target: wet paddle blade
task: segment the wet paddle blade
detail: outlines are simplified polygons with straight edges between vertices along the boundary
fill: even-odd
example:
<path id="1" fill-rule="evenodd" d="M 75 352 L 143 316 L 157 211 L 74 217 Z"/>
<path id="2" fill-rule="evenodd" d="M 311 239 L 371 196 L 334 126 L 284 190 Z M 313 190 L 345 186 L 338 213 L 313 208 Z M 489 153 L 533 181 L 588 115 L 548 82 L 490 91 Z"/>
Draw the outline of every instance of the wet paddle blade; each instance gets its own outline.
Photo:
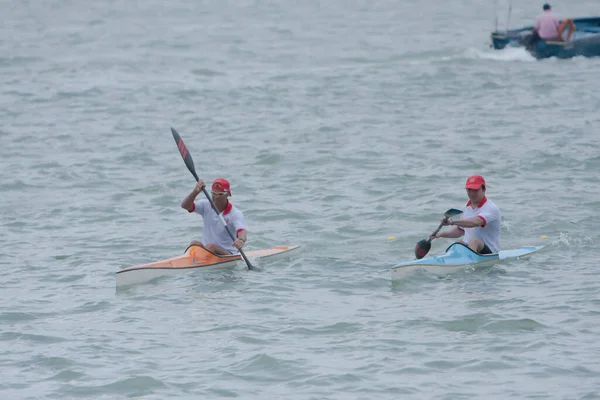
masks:
<path id="1" fill-rule="evenodd" d="M 445 218 L 450 218 L 452 217 L 464 213 L 460 210 L 456 209 L 449 209 L 444 215 Z"/>
<path id="2" fill-rule="evenodd" d="M 418 242 L 415 247 L 415 255 L 417 259 L 420 259 L 427 255 L 431 247 L 431 239 L 423 239 Z M 444 213 L 444 220 L 448 221 L 447 220 L 452 217 L 463 213 L 461 210 L 451 208 Z M 439 232 L 443 225 L 443 221 L 438 227 L 432 234 L 431 236 L 435 236 Z"/>
<path id="3" fill-rule="evenodd" d="M 177 145 L 179 151 L 183 159 L 185 164 L 196 180 L 198 182 L 199 178 L 197 175 L 192 157 L 180 136 L 177 131 L 171 128 L 172 134 Z"/>
<path id="4" fill-rule="evenodd" d="M 431 247 L 431 241 L 430 241 L 426 239 L 422 239 L 416 244 L 415 249 L 415 255 L 417 259 L 420 259 L 427 255 Z"/>

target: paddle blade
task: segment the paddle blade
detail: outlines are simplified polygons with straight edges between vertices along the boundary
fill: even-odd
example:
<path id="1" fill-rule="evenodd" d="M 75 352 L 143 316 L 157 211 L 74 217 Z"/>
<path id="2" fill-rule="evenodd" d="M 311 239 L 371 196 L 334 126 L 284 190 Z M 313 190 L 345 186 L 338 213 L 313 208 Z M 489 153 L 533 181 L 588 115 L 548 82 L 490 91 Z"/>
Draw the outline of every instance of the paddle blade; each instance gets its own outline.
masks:
<path id="1" fill-rule="evenodd" d="M 417 243 L 415 247 L 415 255 L 417 259 L 420 259 L 427 255 L 431 247 L 431 241 L 430 241 L 426 239 L 423 239 L 418 242 Z"/>
<path id="2" fill-rule="evenodd" d="M 197 175 L 192 157 L 180 136 L 177 131 L 171 128 L 172 134 L 176 143 L 180 153 L 188 169 L 192 174 L 197 181 L 200 179 Z"/>
<path id="3" fill-rule="evenodd" d="M 463 213 L 463 211 L 456 209 L 450 209 L 443 215 L 447 218 L 453 217 L 454 216 L 459 215 Z"/>

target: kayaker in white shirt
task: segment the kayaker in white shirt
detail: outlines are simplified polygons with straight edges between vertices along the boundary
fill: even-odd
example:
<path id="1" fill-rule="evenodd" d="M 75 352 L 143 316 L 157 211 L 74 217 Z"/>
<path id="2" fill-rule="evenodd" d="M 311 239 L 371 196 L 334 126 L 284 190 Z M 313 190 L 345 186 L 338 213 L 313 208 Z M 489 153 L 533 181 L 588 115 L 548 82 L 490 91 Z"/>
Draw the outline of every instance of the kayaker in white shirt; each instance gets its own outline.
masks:
<path id="1" fill-rule="evenodd" d="M 487 254 L 498 253 L 500 250 L 500 210 L 493 202 L 486 197 L 486 183 L 483 177 L 479 175 L 473 175 L 468 178 L 465 185 L 469 201 L 463 208 L 463 219 L 453 220 L 442 220 L 443 226 L 455 226 L 451 230 L 439 233 L 431 237 L 432 239 L 441 238 L 456 238 L 464 236 L 463 243 L 472 250 L 480 254 Z"/>
<path id="2" fill-rule="evenodd" d="M 181 207 L 187 210 L 191 213 L 195 212 L 202 215 L 204 222 L 202 242 L 192 240 L 191 245 L 199 245 L 211 252 L 218 255 L 227 255 L 238 254 L 238 252 L 244 245 L 247 239 L 247 234 L 242 212 L 230 203 L 228 199 L 231 195 L 230 183 L 225 178 L 217 178 L 212 184 L 211 198 L 220 215 L 221 212 L 227 224 L 227 227 L 236 239 L 232 242 L 231 238 L 227 232 L 226 228 L 220 220 L 217 213 L 212 208 L 208 199 L 195 200 L 206 186 L 205 182 L 201 178 L 197 183 L 194 189 L 181 203 Z"/>

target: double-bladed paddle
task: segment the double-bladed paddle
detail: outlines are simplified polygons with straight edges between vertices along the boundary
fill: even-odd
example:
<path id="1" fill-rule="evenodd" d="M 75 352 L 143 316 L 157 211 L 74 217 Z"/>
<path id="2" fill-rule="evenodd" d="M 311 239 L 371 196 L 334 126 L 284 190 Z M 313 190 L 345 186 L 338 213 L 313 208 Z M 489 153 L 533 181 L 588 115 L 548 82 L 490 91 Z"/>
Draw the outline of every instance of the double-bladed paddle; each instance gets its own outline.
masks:
<path id="1" fill-rule="evenodd" d="M 177 131 L 171 128 L 172 134 L 182 157 L 186 166 L 191 173 L 198 182 L 199 178 L 195 170 L 194 163 L 192 157 L 180 136 Z M 211 197 L 206 190 L 206 188 L 203 188 L 203 192 L 206 197 L 210 203 L 212 208 L 217 214 L 222 223 L 230 237 L 235 242 L 235 238 L 228 228 L 227 223 L 224 219 L 222 215 L 218 211 Z M 246 264 L 249 270 L 253 270 L 254 268 L 246 256 L 242 249 L 239 249 L 240 253 Z"/>
<path id="2" fill-rule="evenodd" d="M 417 259 L 423 258 L 429 251 L 431 247 L 431 236 L 435 235 L 439 232 L 442 227 L 444 222 L 448 220 L 449 218 L 463 213 L 461 210 L 454 209 L 450 209 L 444 213 L 444 218 L 436 230 L 431 234 L 429 238 L 420 240 L 415 247 L 415 255 Z"/>

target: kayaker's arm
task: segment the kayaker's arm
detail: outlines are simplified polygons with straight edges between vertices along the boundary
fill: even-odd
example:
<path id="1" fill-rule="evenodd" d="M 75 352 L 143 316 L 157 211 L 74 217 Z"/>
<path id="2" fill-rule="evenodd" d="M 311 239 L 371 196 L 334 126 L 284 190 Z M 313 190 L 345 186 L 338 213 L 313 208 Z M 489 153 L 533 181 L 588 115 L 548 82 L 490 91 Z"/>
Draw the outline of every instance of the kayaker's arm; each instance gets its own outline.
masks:
<path id="1" fill-rule="evenodd" d="M 485 224 L 485 220 L 478 216 L 472 218 L 460 220 L 451 220 L 449 221 L 449 225 L 453 225 L 458 227 L 467 228 L 472 228 L 482 226 L 486 225 Z"/>
<path id="2" fill-rule="evenodd" d="M 247 238 L 247 234 L 245 229 L 239 229 L 237 233 L 237 237 L 235 241 L 233 242 L 233 246 L 239 250 L 240 249 L 245 245 Z"/>
<path id="3" fill-rule="evenodd" d="M 437 238 L 456 238 L 460 237 L 464 234 L 463 230 L 457 227 L 456 227 L 452 229 L 444 232 L 440 232 L 433 237 L 434 239 Z"/>
<path id="4" fill-rule="evenodd" d="M 185 197 L 181 204 L 181 207 L 185 209 L 189 212 L 193 212 L 194 210 L 194 202 L 199 193 L 201 192 L 206 185 L 202 179 L 200 179 L 197 183 L 194 189 L 189 195 Z"/>

